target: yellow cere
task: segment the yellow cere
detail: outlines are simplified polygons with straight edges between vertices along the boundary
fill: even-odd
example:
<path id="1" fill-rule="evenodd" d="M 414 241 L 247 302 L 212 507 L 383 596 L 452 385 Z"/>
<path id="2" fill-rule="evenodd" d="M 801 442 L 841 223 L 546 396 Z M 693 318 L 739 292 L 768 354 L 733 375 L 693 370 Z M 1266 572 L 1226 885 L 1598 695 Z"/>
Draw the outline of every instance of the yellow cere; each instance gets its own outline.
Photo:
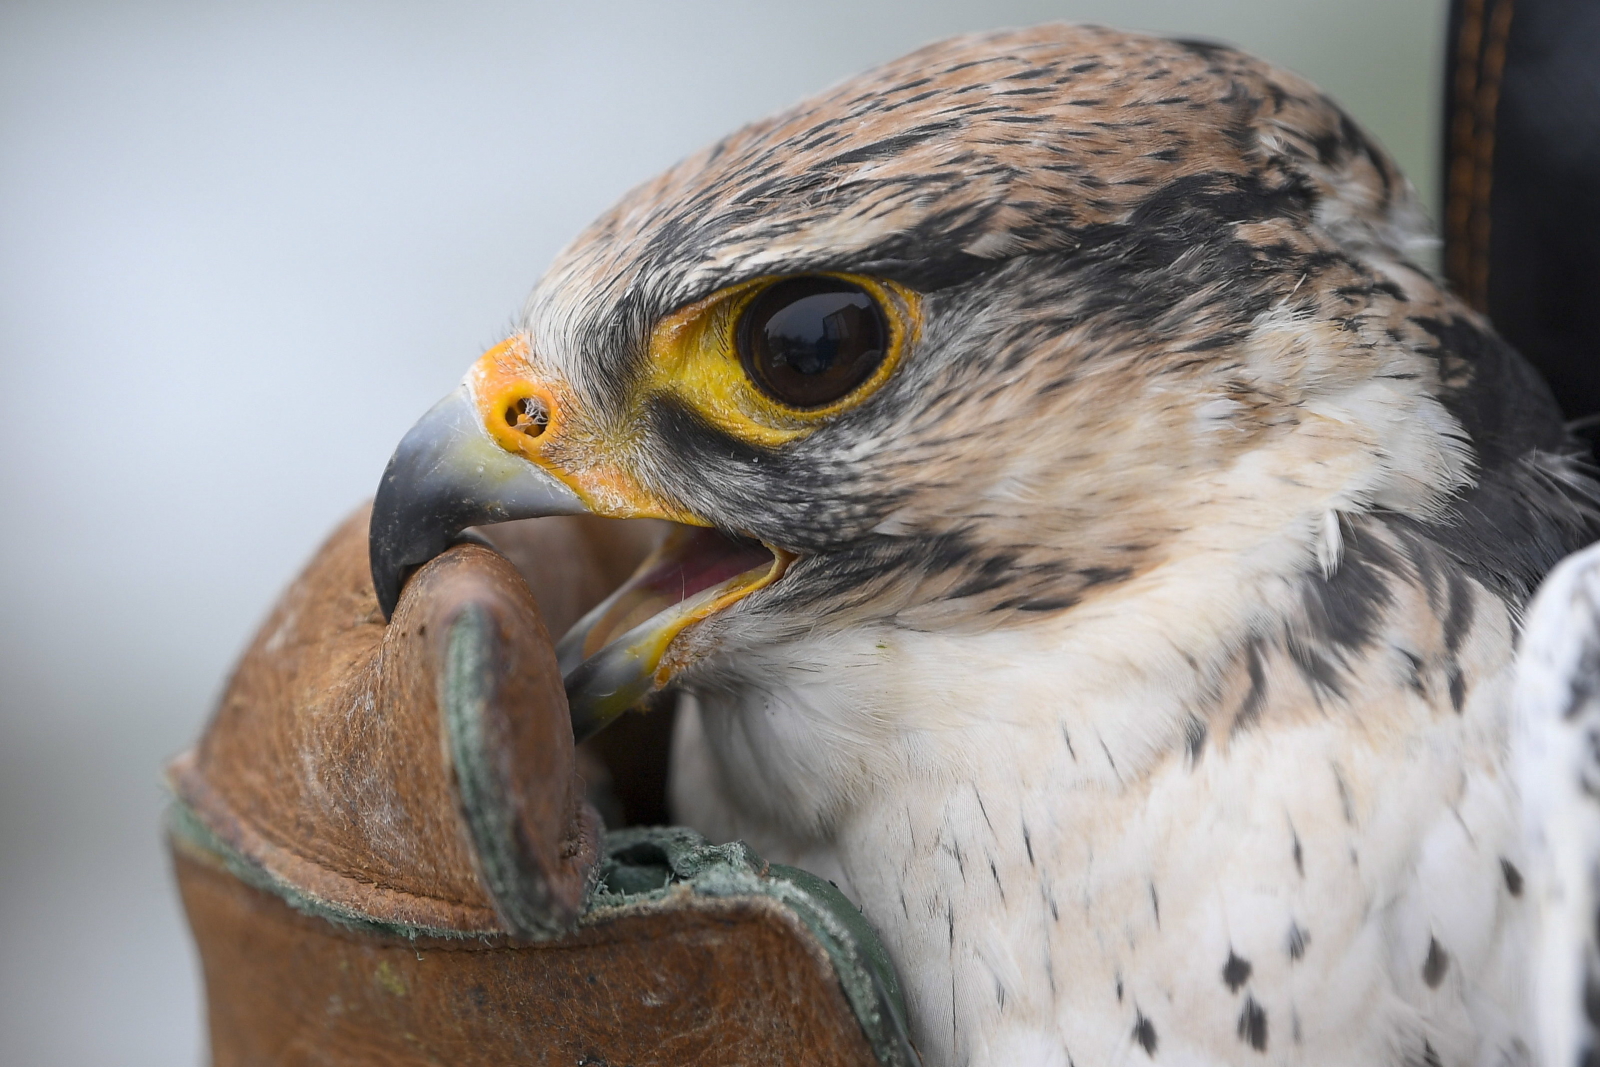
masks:
<path id="1" fill-rule="evenodd" d="M 650 365 L 640 400 L 662 395 L 675 395 L 717 428 L 742 441 L 766 447 L 776 447 L 805 436 L 833 416 L 863 402 L 889 379 L 909 344 L 913 343 L 920 323 L 918 294 L 896 283 L 852 274 L 828 273 L 832 277 L 859 285 L 877 300 L 890 327 L 888 350 L 872 377 L 837 402 L 824 407 L 801 410 L 788 407 L 762 393 L 748 377 L 737 350 L 737 328 L 741 312 L 765 288 L 785 278 L 777 276 L 764 277 L 724 289 L 663 319 L 654 329 L 650 343 Z"/>
<path id="2" fill-rule="evenodd" d="M 484 429 L 499 446 L 538 465 L 572 489 L 594 514 L 618 518 L 660 518 L 692 525 L 707 526 L 711 523 L 665 502 L 644 487 L 607 450 L 590 448 L 573 439 L 569 422 L 574 403 L 569 391 L 560 383 L 540 380 L 533 374 L 526 339 L 518 335 L 487 351 L 473 366 L 467 377 Z"/>
<path id="3" fill-rule="evenodd" d="M 542 447 L 545 435 L 554 440 L 565 403 L 550 386 L 532 379 L 527 342 L 523 337 L 514 336 L 485 352 L 469 371 L 468 381 L 485 428 L 492 438 L 507 451 L 534 458 Z M 544 411 L 544 420 L 535 433 L 528 432 L 525 404 L 532 402 Z"/>

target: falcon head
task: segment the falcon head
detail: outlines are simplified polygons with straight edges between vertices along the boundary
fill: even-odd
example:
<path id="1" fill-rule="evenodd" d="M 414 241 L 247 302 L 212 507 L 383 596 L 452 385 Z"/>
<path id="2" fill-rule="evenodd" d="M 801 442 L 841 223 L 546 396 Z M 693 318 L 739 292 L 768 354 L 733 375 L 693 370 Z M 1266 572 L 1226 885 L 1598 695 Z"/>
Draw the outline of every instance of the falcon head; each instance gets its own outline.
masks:
<path id="1" fill-rule="evenodd" d="M 1381 509 L 1425 523 L 1449 522 L 1483 466 L 1533 447 L 1559 447 L 1561 428 L 1548 418 L 1523 427 L 1501 410 L 1540 390 L 1472 316 L 1409 259 L 1423 231 L 1410 187 L 1378 147 L 1310 83 L 1222 46 L 1057 25 L 952 39 L 917 51 L 726 138 L 629 194 L 563 251 L 532 295 L 519 330 L 488 353 L 399 446 L 378 494 L 372 529 L 373 578 L 388 613 L 406 575 L 470 525 L 562 512 L 670 519 L 681 527 L 629 583 L 570 632 L 559 649 L 580 738 L 673 681 L 713 686 L 743 658 L 791 641 L 892 629 L 959 634 L 1070 624 L 1172 569 L 1229 560 L 1288 577 L 1337 562 L 1339 516 Z M 1478 389 L 1486 367 L 1511 386 Z"/>

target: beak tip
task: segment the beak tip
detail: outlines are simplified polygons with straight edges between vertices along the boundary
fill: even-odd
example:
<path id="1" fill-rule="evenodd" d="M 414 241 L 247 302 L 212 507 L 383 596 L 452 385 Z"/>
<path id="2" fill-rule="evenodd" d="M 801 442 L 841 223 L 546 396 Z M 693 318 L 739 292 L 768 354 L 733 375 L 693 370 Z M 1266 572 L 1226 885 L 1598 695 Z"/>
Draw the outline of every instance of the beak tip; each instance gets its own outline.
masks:
<path id="1" fill-rule="evenodd" d="M 386 476 L 375 498 L 369 528 L 369 566 L 375 594 L 385 621 L 391 619 L 407 574 L 395 541 L 398 510 L 386 497 L 393 496 L 390 491 L 391 479 Z"/>

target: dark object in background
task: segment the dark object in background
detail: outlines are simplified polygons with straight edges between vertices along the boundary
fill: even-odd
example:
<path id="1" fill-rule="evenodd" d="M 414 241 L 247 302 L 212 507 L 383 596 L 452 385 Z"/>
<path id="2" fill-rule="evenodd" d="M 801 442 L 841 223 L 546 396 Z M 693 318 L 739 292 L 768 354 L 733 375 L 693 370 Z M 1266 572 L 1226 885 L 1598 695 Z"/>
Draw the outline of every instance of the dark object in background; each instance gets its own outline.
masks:
<path id="1" fill-rule="evenodd" d="M 1600 436 L 1600 124 L 1600 4 L 1592 0 L 1453 0 L 1449 27 L 1444 139 L 1444 270 L 1453 288 L 1544 374 L 1574 429 L 1593 445 Z"/>

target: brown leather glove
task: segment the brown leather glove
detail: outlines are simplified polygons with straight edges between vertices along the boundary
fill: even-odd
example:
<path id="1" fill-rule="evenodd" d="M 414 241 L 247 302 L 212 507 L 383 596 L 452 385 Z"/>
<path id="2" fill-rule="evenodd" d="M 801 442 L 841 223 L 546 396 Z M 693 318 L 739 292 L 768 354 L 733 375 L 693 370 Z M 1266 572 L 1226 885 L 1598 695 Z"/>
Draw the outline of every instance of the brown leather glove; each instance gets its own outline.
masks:
<path id="1" fill-rule="evenodd" d="M 371 591 L 364 510 L 342 525 L 280 600 L 243 658 L 200 744 L 172 764 L 172 838 L 178 879 L 205 969 L 213 1061 L 219 1067 L 250 1064 L 775 1063 L 910 1063 L 892 972 L 858 914 L 833 890 L 802 872 L 768 867 L 739 844 L 711 847 L 685 830 L 625 831 L 606 841 L 579 774 L 561 679 L 540 610 L 563 628 L 622 580 L 654 540 L 651 529 L 581 517 L 510 524 L 492 531 L 505 556 L 480 545 L 455 546 L 412 577 L 387 628 Z"/>

